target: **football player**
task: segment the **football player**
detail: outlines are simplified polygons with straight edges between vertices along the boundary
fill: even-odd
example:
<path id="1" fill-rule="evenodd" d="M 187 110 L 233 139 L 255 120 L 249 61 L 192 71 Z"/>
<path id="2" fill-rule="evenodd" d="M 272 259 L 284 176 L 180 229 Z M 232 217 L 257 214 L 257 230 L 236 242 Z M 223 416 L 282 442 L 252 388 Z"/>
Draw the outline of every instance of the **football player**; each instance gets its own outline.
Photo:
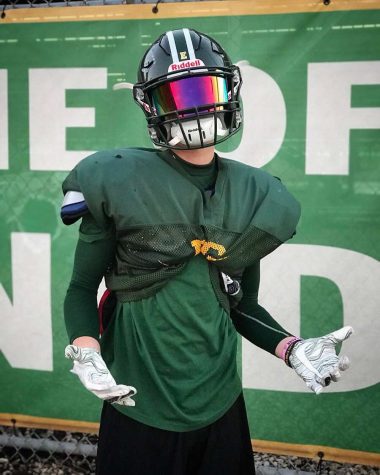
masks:
<path id="1" fill-rule="evenodd" d="M 164 33 L 154 42 L 142 58 L 133 90 L 134 99 L 146 116 L 148 131 L 155 148 L 129 148 L 98 152 L 81 161 L 63 182 L 64 199 L 61 214 L 66 225 L 81 219 L 72 277 L 65 301 L 65 320 L 70 342 L 64 354 L 75 363 L 72 370 L 86 387 L 104 401 L 100 427 L 96 473 L 104 475 L 134 474 L 165 475 L 244 475 L 254 473 L 251 442 L 236 360 L 238 332 L 254 344 L 285 361 L 316 394 L 348 368 L 348 358 L 336 356 L 335 347 L 353 332 L 349 326 L 322 337 L 304 340 L 288 332 L 258 303 L 260 260 L 294 235 L 300 212 L 299 204 L 278 179 L 261 170 L 218 156 L 215 145 L 229 138 L 241 128 L 243 119 L 239 95 L 242 81 L 239 69 L 215 40 L 194 30 L 184 28 Z M 101 304 L 101 322 L 98 321 L 97 290 L 104 276 L 108 290 Z"/>

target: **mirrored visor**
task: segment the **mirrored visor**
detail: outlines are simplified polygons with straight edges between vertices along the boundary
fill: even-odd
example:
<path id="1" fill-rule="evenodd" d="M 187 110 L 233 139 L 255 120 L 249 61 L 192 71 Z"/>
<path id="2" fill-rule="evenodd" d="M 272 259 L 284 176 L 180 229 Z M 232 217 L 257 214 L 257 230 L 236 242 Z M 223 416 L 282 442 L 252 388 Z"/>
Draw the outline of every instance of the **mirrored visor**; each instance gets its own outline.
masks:
<path id="1" fill-rule="evenodd" d="M 218 76 L 200 76 L 196 77 L 188 77 L 163 84 L 153 89 L 150 94 L 152 100 L 152 104 L 157 115 L 166 114 L 177 110 L 190 109 L 196 107 L 200 107 L 209 104 L 228 102 L 227 82 L 225 78 Z M 201 110 L 204 112 L 212 111 L 213 108 Z M 218 110 L 223 107 L 217 107 Z"/>

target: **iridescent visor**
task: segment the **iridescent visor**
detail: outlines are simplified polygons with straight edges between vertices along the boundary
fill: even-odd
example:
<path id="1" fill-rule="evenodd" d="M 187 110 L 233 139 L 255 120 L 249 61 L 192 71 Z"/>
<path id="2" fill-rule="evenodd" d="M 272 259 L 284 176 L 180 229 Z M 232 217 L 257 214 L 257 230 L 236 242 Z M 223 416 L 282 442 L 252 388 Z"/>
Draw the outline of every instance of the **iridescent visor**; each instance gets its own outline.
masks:
<path id="1" fill-rule="evenodd" d="M 163 84 L 152 90 L 151 95 L 153 106 L 157 115 L 167 114 L 174 111 L 194 108 L 217 103 L 228 103 L 227 83 L 225 78 L 217 76 L 199 76 L 197 77 L 188 77 Z M 206 112 L 213 111 L 215 108 L 202 108 L 200 112 Z M 222 107 L 217 107 L 217 109 L 222 109 Z M 181 114 L 183 116 L 188 114 Z"/>

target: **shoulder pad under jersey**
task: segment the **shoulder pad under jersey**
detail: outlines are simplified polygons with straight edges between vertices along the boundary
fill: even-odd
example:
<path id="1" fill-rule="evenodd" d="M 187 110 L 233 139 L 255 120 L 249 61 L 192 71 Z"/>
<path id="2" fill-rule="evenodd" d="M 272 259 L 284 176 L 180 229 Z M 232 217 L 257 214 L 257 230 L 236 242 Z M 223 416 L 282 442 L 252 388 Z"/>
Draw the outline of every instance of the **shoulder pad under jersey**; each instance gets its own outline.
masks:
<path id="1" fill-rule="evenodd" d="M 82 217 L 88 212 L 88 208 L 84 197 L 81 192 L 73 191 L 67 191 L 64 197 L 63 202 L 61 208 L 61 218 L 64 224 L 68 225 L 72 224 Z"/>

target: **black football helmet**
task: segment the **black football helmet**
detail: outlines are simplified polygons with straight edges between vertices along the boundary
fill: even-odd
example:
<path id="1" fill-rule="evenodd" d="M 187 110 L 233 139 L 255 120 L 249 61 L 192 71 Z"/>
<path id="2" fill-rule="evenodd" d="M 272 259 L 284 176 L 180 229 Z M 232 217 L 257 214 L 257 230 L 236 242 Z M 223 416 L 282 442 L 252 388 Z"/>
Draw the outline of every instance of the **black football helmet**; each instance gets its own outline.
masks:
<path id="1" fill-rule="evenodd" d="M 214 145 L 223 141 L 238 131 L 242 123 L 242 114 L 239 97 L 242 80 L 239 68 L 232 64 L 227 54 L 215 40 L 204 34 L 191 29 L 184 28 L 167 32 L 159 37 L 146 52 L 141 61 L 138 71 L 138 81 L 133 88 L 134 99 L 143 110 L 145 114 L 151 139 L 155 145 L 173 149 L 195 149 Z"/>

